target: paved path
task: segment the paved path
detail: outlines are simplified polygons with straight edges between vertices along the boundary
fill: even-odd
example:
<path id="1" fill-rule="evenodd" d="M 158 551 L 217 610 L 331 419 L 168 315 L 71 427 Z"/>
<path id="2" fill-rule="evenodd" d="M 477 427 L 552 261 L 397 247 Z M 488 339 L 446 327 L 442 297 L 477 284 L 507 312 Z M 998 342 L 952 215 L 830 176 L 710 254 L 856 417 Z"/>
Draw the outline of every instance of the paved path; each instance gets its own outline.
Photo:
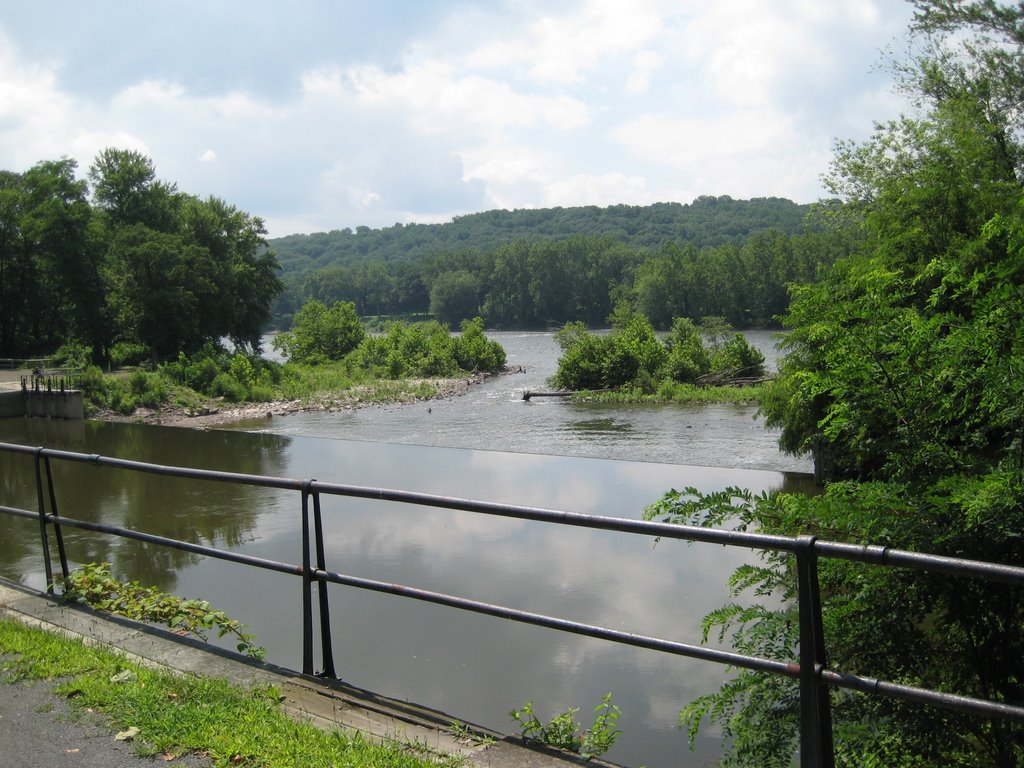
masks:
<path id="1" fill-rule="evenodd" d="M 0 768 L 149 768 L 153 766 L 177 766 L 181 768 L 206 768 L 214 764 L 211 760 L 192 755 L 168 762 L 161 757 L 141 757 L 135 754 L 133 745 L 124 741 L 117 741 L 98 715 L 72 713 L 66 700 L 50 692 L 56 684 L 36 681 L 5 682 L 0 687 Z"/>

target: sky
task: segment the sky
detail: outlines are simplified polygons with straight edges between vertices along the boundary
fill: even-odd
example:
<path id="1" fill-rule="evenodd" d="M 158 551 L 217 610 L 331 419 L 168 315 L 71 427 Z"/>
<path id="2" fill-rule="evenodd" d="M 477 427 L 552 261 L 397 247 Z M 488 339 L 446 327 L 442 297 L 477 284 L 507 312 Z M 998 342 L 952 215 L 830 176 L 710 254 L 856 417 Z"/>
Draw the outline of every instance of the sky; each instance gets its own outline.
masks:
<path id="1" fill-rule="evenodd" d="M 827 172 L 836 140 L 864 140 L 876 124 L 906 111 L 883 64 L 902 49 L 913 8 L 901 0 L 430 0 L 133 0 L 6 2 L 0 10 L 0 169 L 22 172 L 41 160 L 77 159 L 81 178 L 101 148 L 137 149 L 152 159 L 158 177 L 199 198 L 212 195 L 263 219 L 271 237 L 361 226 L 445 222 L 458 215 L 499 208 L 690 202 L 699 195 L 780 196 L 805 204 L 827 195 L 820 178 Z"/>

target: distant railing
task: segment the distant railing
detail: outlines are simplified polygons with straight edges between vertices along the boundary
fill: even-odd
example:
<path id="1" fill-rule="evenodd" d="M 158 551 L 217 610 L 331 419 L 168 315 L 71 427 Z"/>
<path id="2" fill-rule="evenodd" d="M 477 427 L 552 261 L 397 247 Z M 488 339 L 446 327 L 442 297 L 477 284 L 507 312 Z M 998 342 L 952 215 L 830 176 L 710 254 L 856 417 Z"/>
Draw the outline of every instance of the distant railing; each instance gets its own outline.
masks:
<path id="1" fill-rule="evenodd" d="M 44 368 L 51 358 L 0 358 L 0 370 L 9 370 L 32 369 Z"/>
<path id="2" fill-rule="evenodd" d="M 177 467 L 57 450 L 0 443 L 0 452 L 34 456 L 37 511 L 0 506 L 0 513 L 38 521 L 48 592 L 53 593 L 54 579 L 48 530 L 52 527 L 64 578 L 69 574 L 62 529 L 68 527 L 123 537 L 268 570 L 300 576 L 303 583 L 302 653 L 304 674 L 314 675 L 313 585 L 332 583 L 419 600 L 594 638 L 799 680 L 801 711 L 800 765 L 804 768 L 832 768 L 834 760 L 829 686 L 946 708 L 950 710 L 1024 723 L 1024 706 L 946 693 L 827 669 L 817 565 L 819 558 L 836 558 L 878 566 L 908 568 L 955 576 L 967 576 L 1024 587 L 1024 568 L 864 545 L 821 541 L 813 536 L 789 537 L 614 518 L 388 489 Z M 320 495 L 363 498 L 640 535 L 788 553 L 795 555 L 799 618 L 799 658 L 788 663 L 625 632 L 412 587 L 326 570 Z M 59 514 L 50 459 L 174 477 L 294 491 L 300 495 L 302 538 L 301 564 L 289 564 L 109 525 L 68 518 Z M 331 639 L 327 587 L 317 589 L 322 676 L 336 678 Z"/>
<path id="3" fill-rule="evenodd" d="M 21 376 L 21 387 L 23 391 L 63 391 L 80 388 L 81 382 L 84 372 L 82 368 L 54 368 L 48 369 L 37 367 L 27 374 Z"/>

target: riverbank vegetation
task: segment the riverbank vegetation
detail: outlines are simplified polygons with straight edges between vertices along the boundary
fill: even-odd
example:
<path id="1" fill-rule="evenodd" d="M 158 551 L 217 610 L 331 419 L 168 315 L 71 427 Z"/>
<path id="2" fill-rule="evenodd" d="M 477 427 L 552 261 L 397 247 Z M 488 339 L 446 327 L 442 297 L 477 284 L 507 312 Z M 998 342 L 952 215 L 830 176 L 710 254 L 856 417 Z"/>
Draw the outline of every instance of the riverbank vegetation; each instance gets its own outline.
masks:
<path id="1" fill-rule="evenodd" d="M 386 333 L 375 336 L 366 333 L 350 305 L 339 304 L 330 310 L 313 302 L 302 311 L 294 332 L 280 335 L 275 341 L 278 348 L 295 356 L 283 364 L 246 352 L 230 352 L 210 342 L 191 356 L 180 352 L 177 358 L 154 367 L 104 374 L 97 366 L 88 366 L 78 382 L 91 408 L 127 415 L 141 407 L 149 410 L 178 409 L 192 415 L 208 413 L 211 408 L 245 403 L 300 402 L 302 407 L 353 407 L 364 404 L 421 400 L 445 394 L 448 381 L 503 371 L 506 355 L 501 345 L 487 338 L 480 319 L 464 322 L 461 335 L 454 335 L 438 323 L 391 324 Z M 342 335 L 338 320 L 349 325 Z M 338 344 L 344 334 L 349 343 Z"/>
<path id="2" fill-rule="evenodd" d="M 787 285 L 809 283 L 852 246 L 845 230 L 830 230 L 804 206 L 773 198 L 744 201 L 703 196 L 692 203 L 485 213 L 462 217 L 448 225 L 412 225 L 266 240 L 263 221 L 215 197 L 201 198 L 158 178 L 152 160 L 136 151 L 107 148 L 98 154 L 82 179 L 73 160 L 41 161 L 23 173 L 0 171 L 0 356 L 7 358 L 47 357 L 65 344 L 91 350 L 91 361 L 104 368 L 144 354 L 153 366 L 228 338 L 236 348 L 256 353 L 265 328 L 291 329 L 299 312 L 312 300 L 326 307 L 352 303 L 356 314 L 382 331 L 391 319 L 431 318 L 451 328 L 479 315 L 490 328 L 550 328 L 576 322 L 599 328 L 619 301 L 628 301 L 662 331 L 677 317 L 722 316 L 738 328 L 773 327 L 788 304 Z"/>
<path id="3" fill-rule="evenodd" d="M 436 753 L 422 754 L 423 747 L 367 739 L 355 731 L 327 731 L 288 717 L 280 706 L 282 698 L 274 687 L 239 688 L 222 679 L 191 675 L 181 675 L 136 664 L 111 651 L 0 618 L 0 651 L 4 656 L 0 670 L 3 684 L 15 685 L 23 681 L 55 682 L 54 695 L 63 696 L 75 712 L 99 712 L 111 730 L 132 739 L 138 754 L 162 756 L 168 762 L 188 753 L 206 755 L 217 765 L 281 766 L 286 765 L 343 765 L 358 768 L 424 768 L 462 764 L 462 758 Z"/>
<path id="4" fill-rule="evenodd" d="M 551 384 L 561 389 L 581 391 L 577 398 L 613 402 L 743 402 L 758 401 L 763 394 L 766 377 L 763 354 L 749 344 L 742 334 L 733 332 L 723 318 L 707 317 L 699 326 L 686 318 L 676 318 L 669 333 L 661 338 L 646 317 L 622 302 L 610 318 L 612 328 L 609 334 L 592 333 L 581 323 L 570 323 L 555 336 L 563 352 Z"/>
<path id="5" fill-rule="evenodd" d="M 986 2 L 918 0 L 911 34 L 915 60 L 900 67 L 904 88 L 915 97 L 920 113 L 879 126 L 871 140 L 838 146 L 829 183 L 845 201 L 834 226 L 857 229 L 862 244 L 813 285 L 795 286 L 786 319 L 788 352 L 762 406 L 770 425 L 781 427 L 783 448 L 798 454 L 818 442 L 831 481 L 822 497 L 756 496 L 737 488 L 714 494 L 674 490 L 647 511 L 648 518 L 700 525 L 735 526 L 791 536 L 809 533 L 831 539 L 1024 566 L 1024 203 L 1024 121 L 1024 7 Z M 823 559 L 819 565 L 829 668 L 1022 706 L 1024 694 L 1024 593 L 1008 585 Z M 1016 768 L 1024 764 L 1023 726 L 860 693 L 833 690 L 831 694 L 837 766 L 992 766 Z M 717 692 L 702 697 L 683 710 L 679 721 L 693 734 L 710 720 L 721 725 L 728 751 L 722 765 L 790 766 L 798 745 L 800 716 L 795 681 L 742 671 Z M 793 563 L 787 555 L 768 555 L 760 566 L 745 566 L 731 580 L 737 600 L 704 618 L 705 637 L 728 641 L 740 652 L 788 662 L 797 657 L 798 629 Z"/>

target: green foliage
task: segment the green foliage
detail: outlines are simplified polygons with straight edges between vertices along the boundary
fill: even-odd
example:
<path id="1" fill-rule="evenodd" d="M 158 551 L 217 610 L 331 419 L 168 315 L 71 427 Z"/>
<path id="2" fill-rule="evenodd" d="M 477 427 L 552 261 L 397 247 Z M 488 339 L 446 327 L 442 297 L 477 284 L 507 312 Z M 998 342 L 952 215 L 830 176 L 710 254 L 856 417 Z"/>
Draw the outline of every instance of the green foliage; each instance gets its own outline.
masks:
<path id="1" fill-rule="evenodd" d="M 21 356 L 44 353 L 66 343 L 76 343 L 93 350 L 77 367 L 93 360 L 105 365 L 113 339 L 146 346 L 153 363 L 224 336 L 255 349 L 275 296 L 281 289 L 275 256 L 266 249 L 262 222 L 216 199 L 201 200 L 178 192 L 174 185 L 157 180 L 152 160 L 137 152 L 110 148 L 100 151 L 88 172 L 94 195 L 90 205 L 87 182 L 75 178 L 76 164 L 68 159 L 39 163 L 22 174 L 0 172 L 0 308 L 0 355 Z"/>
<path id="2" fill-rule="evenodd" d="M 613 331 L 604 336 L 591 333 L 580 323 L 570 323 L 555 336 L 563 351 L 553 381 L 554 386 L 576 390 L 593 390 L 611 388 L 634 390 L 642 397 L 673 389 L 676 383 L 692 384 L 711 371 L 742 377 L 756 377 L 764 374 L 764 357 L 739 334 L 709 351 L 704 344 L 701 330 L 686 318 L 675 318 L 672 331 L 662 343 L 647 318 L 620 303 L 613 316 Z"/>
<path id="3" fill-rule="evenodd" d="M 506 353 L 501 344 L 486 337 L 482 318 L 477 317 L 472 320 L 463 321 L 460 326 L 461 334 L 454 339 L 454 355 L 458 367 L 464 371 L 497 372 L 504 370 L 506 362 Z"/>
<path id="4" fill-rule="evenodd" d="M 765 358 L 763 354 L 749 343 L 742 334 L 736 333 L 712 352 L 710 356 L 710 370 L 717 372 L 727 371 L 739 376 L 755 377 L 763 375 Z"/>
<path id="5" fill-rule="evenodd" d="M 109 351 L 110 362 L 117 368 L 132 366 L 136 366 L 147 362 L 150 356 L 148 348 L 142 344 L 130 342 L 119 341 L 112 346 Z"/>
<path id="6" fill-rule="evenodd" d="M 484 332 L 482 319 L 476 319 L 462 323 L 462 335 L 453 337 L 446 327 L 435 321 L 411 324 L 390 323 L 384 334 L 366 337 L 346 361 L 351 370 L 368 372 L 374 375 L 394 379 L 417 377 L 446 378 L 465 372 L 483 371 L 494 372 L 504 369 L 505 353 L 499 343 L 488 340 Z"/>
<path id="7" fill-rule="evenodd" d="M 666 328 L 674 316 L 724 315 L 739 328 L 770 326 L 787 305 L 786 284 L 813 281 L 821 264 L 830 264 L 847 246 L 802 223 L 808 208 L 777 199 L 742 201 L 704 196 L 687 205 L 618 206 L 487 212 L 436 225 L 402 225 L 376 230 L 365 228 L 286 237 L 271 243 L 282 259 L 284 280 L 290 285 L 277 303 L 278 327 L 306 301 L 353 301 L 359 315 L 407 316 L 431 312 L 448 326 L 481 313 L 489 327 L 557 327 L 576 320 L 595 328 L 603 323 L 619 298 L 631 298 L 657 328 Z"/>
<path id="8" fill-rule="evenodd" d="M 666 345 L 668 353 L 665 371 L 667 378 L 674 382 L 693 383 L 697 378 L 711 369 L 711 360 L 702 338 L 701 332 L 689 318 L 675 318 L 672 323 L 672 329 L 666 340 Z"/>
<path id="9" fill-rule="evenodd" d="M 254 637 L 244 631 L 245 625 L 212 608 L 206 600 L 186 599 L 164 593 L 154 587 L 142 587 L 137 581 L 121 582 L 110 575 L 110 563 L 86 563 L 69 575 L 65 583 L 65 599 L 79 600 L 98 609 L 140 621 L 164 624 L 170 628 L 191 634 L 206 640 L 208 631 L 216 630 L 218 638 L 229 634 L 235 637 L 237 650 L 258 659 L 265 657 L 265 650 L 254 643 Z"/>
<path id="10" fill-rule="evenodd" d="M 66 342 L 59 347 L 49 359 L 49 365 L 53 367 L 83 369 L 93 363 L 92 348 L 79 342 Z"/>
<path id="11" fill-rule="evenodd" d="M 933 576 L 830 559 L 818 561 L 830 668 L 907 684 L 1009 702 L 1019 702 L 1024 671 L 1024 640 L 1017 629 L 1024 621 L 1024 598 L 1016 588 L 969 579 Z M 1024 546 L 1018 533 L 1024 526 L 1024 491 L 1017 476 L 1000 473 L 984 477 L 949 479 L 925 497 L 909 487 L 886 483 L 834 483 L 823 496 L 755 495 L 736 487 L 705 495 L 693 488 L 670 492 L 645 511 L 645 519 L 709 527 L 725 527 L 794 536 L 808 532 L 824 539 L 875 544 L 955 556 L 972 555 L 1000 562 L 1024 562 Z M 841 765 L 1017 765 L 1024 756 L 1021 727 L 874 696 L 833 692 L 837 763 Z M 794 680 L 742 671 L 718 691 L 700 698 L 681 711 L 680 722 L 692 739 L 705 719 L 719 723 L 731 747 L 723 765 L 788 766 L 799 739 L 799 697 Z M 736 600 L 703 618 L 704 641 L 727 642 L 737 652 L 788 662 L 798 657 L 798 629 L 794 567 L 791 556 L 777 553 L 764 556 L 762 565 L 743 565 L 731 576 L 730 587 Z"/>
<path id="12" fill-rule="evenodd" d="M 130 376 L 128 382 L 128 388 L 131 395 L 137 400 L 138 404 L 148 408 L 157 408 L 167 400 L 167 390 L 162 376 L 137 369 Z"/>
<path id="13" fill-rule="evenodd" d="M 779 380 L 761 405 L 769 424 L 783 427 L 783 447 L 797 453 L 822 440 L 833 458 L 833 482 L 821 497 L 755 496 L 735 489 L 713 495 L 671 492 L 646 514 L 664 520 L 863 543 L 1020 566 L 1024 563 L 1024 383 L 1024 220 L 1019 106 L 1024 89 L 1020 5 L 918 0 L 915 27 L 927 37 L 914 41 L 920 57 L 904 72 L 906 86 L 922 106 L 921 115 L 880 126 L 869 142 L 838 146 L 830 184 L 849 202 L 832 216 L 831 227 L 859 231 L 858 245 L 815 284 L 796 286 L 785 323 L 791 327 Z M 970 579 L 822 559 L 819 566 L 828 667 L 841 671 L 1020 706 L 1024 699 L 1024 595 L 1019 588 Z M 832 692 L 837 765 L 1019 767 L 1024 761 L 1024 730 L 1018 725 L 875 696 Z M 798 738 L 799 704 L 794 685 L 780 678 L 741 672 L 718 691 L 684 708 L 680 720 L 692 735 L 707 719 L 719 723 L 729 746 L 723 765 L 790 765 Z M 732 575 L 735 601 L 704 618 L 705 637 L 727 642 L 737 651 L 789 662 L 797 655 L 796 600 L 792 561 L 774 553 Z M 947 40 L 926 35 L 953 32 Z"/>
<path id="14" fill-rule="evenodd" d="M 575 718 L 580 708 L 571 708 L 552 718 L 546 725 L 535 715 L 532 702 L 526 702 L 521 709 L 510 710 L 510 717 L 521 727 L 524 738 L 531 739 L 563 750 L 580 753 L 587 760 L 602 755 L 611 749 L 621 732 L 617 726 L 622 711 L 612 703 L 612 694 L 608 692 L 594 709 L 595 719 L 591 727 L 582 732 Z"/>
<path id="15" fill-rule="evenodd" d="M 455 326 L 463 319 L 473 317 L 479 310 L 480 280 L 465 269 L 439 275 L 434 281 L 430 289 L 430 311 L 437 320 L 449 326 Z"/>
<path id="16" fill-rule="evenodd" d="M 191 357 L 180 353 L 177 360 L 161 365 L 159 371 L 162 376 L 207 397 L 219 397 L 229 402 L 257 401 L 274 399 L 274 390 L 281 383 L 283 374 L 281 365 L 257 356 L 238 353 L 231 354 L 209 343 Z"/>
<path id="17" fill-rule="evenodd" d="M 341 360 L 360 345 L 366 335 L 352 302 L 337 302 L 329 309 L 316 300 L 305 303 L 295 316 L 292 331 L 279 334 L 274 339 L 274 347 L 282 352 L 291 362 L 312 364 Z"/>

